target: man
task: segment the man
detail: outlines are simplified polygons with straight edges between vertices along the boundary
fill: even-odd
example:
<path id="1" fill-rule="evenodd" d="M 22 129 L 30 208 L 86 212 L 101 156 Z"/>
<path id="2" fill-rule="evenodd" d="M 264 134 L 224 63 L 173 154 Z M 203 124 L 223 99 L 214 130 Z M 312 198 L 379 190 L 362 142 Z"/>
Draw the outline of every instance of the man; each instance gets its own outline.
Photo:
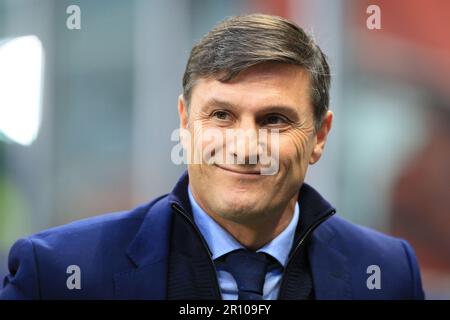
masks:
<path id="1" fill-rule="evenodd" d="M 192 137 L 182 139 L 186 150 L 190 150 L 188 169 L 171 192 L 131 211 L 100 216 L 48 230 L 19 241 L 12 247 L 9 259 L 10 274 L 5 278 L 2 299 L 249 299 L 424 299 L 418 265 L 412 249 L 408 243 L 353 224 L 334 215 L 335 209 L 310 186 L 303 182 L 307 168 L 321 158 L 334 115 L 328 110 L 330 73 L 324 54 L 309 36 L 295 24 L 282 18 L 263 15 L 249 15 L 226 19 L 206 35 L 192 48 L 183 79 L 183 92 L 178 103 L 181 129 Z M 245 148 L 238 149 L 229 141 L 212 142 L 203 132 L 223 133 L 239 130 L 256 134 L 236 137 Z M 275 171 L 263 173 L 261 146 L 267 146 L 269 158 L 276 161 Z M 192 156 L 202 147 L 210 151 L 209 161 L 192 162 Z M 261 143 L 264 132 L 277 138 Z M 221 161 L 217 155 L 225 155 L 229 161 Z M 250 148 L 251 141 L 259 148 Z"/>

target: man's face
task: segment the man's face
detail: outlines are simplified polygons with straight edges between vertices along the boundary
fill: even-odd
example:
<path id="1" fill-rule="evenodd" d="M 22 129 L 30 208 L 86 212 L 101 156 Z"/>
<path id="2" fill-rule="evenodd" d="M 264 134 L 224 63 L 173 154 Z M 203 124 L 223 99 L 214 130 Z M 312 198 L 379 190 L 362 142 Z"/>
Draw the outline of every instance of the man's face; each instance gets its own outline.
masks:
<path id="1" fill-rule="evenodd" d="M 278 172 L 272 175 L 261 175 L 261 164 L 205 164 L 188 164 L 188 170 L 191 189 L 196 199 L 205 211 L 238 223 L 245 223 L 260 220 L 275 212 L 283 211 L 289 203 L 296 200 L 299 188 L 304 180 L 308 165 L 316 162 L 320 157 L 331 122 L 331 113 L 327 114 L 323 128 L 317 134 L 314 130 L 314 122 L 312 105 L 310 99 L 310 85 L 308 73 L 298 66 L 275 63 L 265 63 L 250 68 L 242 72 L 230 82 L 224 83 L 214 79 L 199 79 L 193 88 L 189 113 L 184 99 L 180 97 L 179 108 L 181 127 L 188 129 L 193 140 L 191 146 L 204 147 L 211 144 L 211 140 L 200 133 L 199 124 L 203 132 L 213 129 L 226 135 L 225 130 L 236 129 L 258 132 L 261 128 L 270 131 L 278 130 L 278 143 L 269 143 L 269 149 L 278 147 Z M 236 149 L 231 147 L 224 142 L 222 151 L 236 158 Z M 250 148 L 245 148 L 244 158 L 248 160 Z M 248 146 L 250 141 L 244 142 Z"/>

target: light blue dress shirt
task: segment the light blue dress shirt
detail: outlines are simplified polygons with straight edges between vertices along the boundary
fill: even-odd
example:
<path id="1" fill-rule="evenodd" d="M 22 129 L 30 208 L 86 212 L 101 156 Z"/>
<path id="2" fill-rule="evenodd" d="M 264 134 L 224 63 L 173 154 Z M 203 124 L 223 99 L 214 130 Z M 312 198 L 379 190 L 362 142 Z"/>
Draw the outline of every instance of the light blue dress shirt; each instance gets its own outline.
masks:
<path id="1" fill-rule="evenodd" d="M 275 238 L 256 252 L 263 252 L 271 256 L 277 260 L 279 264 L 274 264 L 268 271 L 266 275 L 263 291 L 263 300 L 277 300 L 280 288 L 283 271 L 286 266 L 289 253 L 293 244 L 295 232 L 299 219 L 299 205 L 296 203 L 293 216 L 287 227 Z M 188 192 L 193 214 L 194 221 L 209 247 L 214 261 L 219 258 L 228 253 L 235 250 L 244 248 L 237 240 L 210 217 L 198 204 L 194 198 L 188 186 Z M 216 263 L 216 270 L 223 300 L 238 300 L 238 290 L 236 282 L 231 274 L 225 270 L 220 263 Z"/>

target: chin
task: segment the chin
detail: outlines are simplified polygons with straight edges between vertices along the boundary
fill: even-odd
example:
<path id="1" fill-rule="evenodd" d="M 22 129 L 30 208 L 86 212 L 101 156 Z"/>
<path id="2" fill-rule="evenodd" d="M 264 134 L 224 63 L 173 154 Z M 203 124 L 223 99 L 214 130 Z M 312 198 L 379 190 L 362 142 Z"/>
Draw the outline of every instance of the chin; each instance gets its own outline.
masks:
<path id="1" fill-rule="evenodd" d="M 221 217 L 238 223 L 246 222 L 251 221 L 259 217 L 263 216 L 264 212 L 268 211 L 261 209 L 261 199 L 252 197 L 244 196 L 240 195 L 240 196 L 231 197 L 229 196 L 222 200 L 219 207 L 217 211 Z"/>

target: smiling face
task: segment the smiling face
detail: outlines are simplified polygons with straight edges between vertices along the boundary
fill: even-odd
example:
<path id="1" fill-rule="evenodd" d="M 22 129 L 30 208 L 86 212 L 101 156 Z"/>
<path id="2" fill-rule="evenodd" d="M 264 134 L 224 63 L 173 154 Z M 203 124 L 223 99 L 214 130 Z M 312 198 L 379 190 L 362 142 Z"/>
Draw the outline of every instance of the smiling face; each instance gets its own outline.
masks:
<path id="1" fill-rule="evenodd" d="M 287 207 L 295 204 L 309 164 L 313 164 L 320 158 L 331 123 L 332 117 L 331 111 L 327 114 L 319 131 L 315 133 L 313 111 L 310 99 L 310 84 L 308 74 L 299 66 L 277 63 L 263 63 L 243 71 L 231 81 L 226 83 L 213 79 L 198 79 L 192 93 L 189 112 L 182 96 L 179 100 L 179 110 L 181 127 L 189 130 L 193 140 L 192 145 L 203 146 L 210 144 L 198 131 L 199 123 L 203 131 L 212 129 L 225 135 L 225 130 L 238 129 L 256 132 L 260 129 L 278 130 L 278 144 L 270 144 L 270 148 L 278 147 L 278 173 L 271 175 L 261 175 L 261 164 L 208 164 L 189 164 L 188 169 L 190 186 L 194 196 L 202 208 L 211 215 L 238 223 L 249 223 L 262 221 L 267 217 L 283 213 Z M 224 153 L 236 158 L 236 150 L 225 143 L 222 147 Z M 245 148 L 244 158 L 249 159 L 250 148 Z"/>

